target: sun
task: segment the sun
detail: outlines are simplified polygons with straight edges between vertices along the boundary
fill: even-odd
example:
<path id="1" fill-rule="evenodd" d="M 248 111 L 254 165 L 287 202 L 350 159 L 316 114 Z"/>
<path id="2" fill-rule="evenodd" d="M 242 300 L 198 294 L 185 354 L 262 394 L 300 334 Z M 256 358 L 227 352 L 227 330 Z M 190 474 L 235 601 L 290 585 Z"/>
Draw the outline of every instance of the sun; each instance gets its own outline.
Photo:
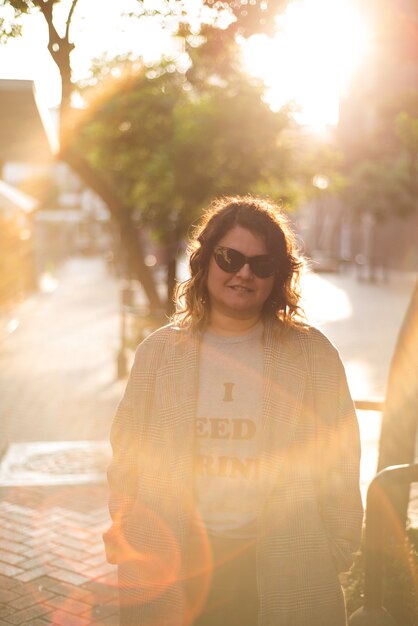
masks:
<path id="1" fill-rule="evenodd" d="M 370 49 L 371 41 L 371 30 L 358 2 L 354 0 L 294 0 L 283 15 L 277 16 L 277 34 L 273 39 L 261 34 L 254 36 L 242 44 L 244 63 L 249 73 L 262 79 L 267 87 L 266 98 L 272 108 L 276 109 L 288 102 L 294 102 L 298 111 L 295 116 L 299 122 L 320 129 L 338 123 L 339 96 L 346 90 L 353 74 Z"/>

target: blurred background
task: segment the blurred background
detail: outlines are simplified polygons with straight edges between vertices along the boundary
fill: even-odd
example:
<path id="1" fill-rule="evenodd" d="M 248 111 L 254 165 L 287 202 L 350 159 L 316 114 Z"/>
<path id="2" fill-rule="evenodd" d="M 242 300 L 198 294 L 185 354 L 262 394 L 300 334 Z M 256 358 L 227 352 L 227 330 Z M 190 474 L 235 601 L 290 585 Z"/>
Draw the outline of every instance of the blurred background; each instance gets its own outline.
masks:
<path id="1" fill-rule="evenodd" d="M 174 283 L 187 277 L 185 250 L 190 229 L 214 195 L 255 193 L 280 202 L 291 220 L 309 265 L 303 280 L 304 305 L 310 320 L 324 330 L 341 352 L 358 411 L 363 448 L 362 495 L 378 468 L 417 459 L 418 369 L 418 4 L 413 0 L 87 0 L 0 0 L 0 453 L 4 453 L 1 485 L 48 481 L 47 475 L 60 473 L 64 457 L 77 473 L 86 461 L 81 452 L 51 452 L 50 442 L 92 442 L 106 442 L 113 413 L 122 393 L 136 344 L 148 333 L 165 322 L 172 309 Z M 411 523 L 417 525 L 417 493 L 412 490 L 408 513 Z M 106 460 L 108 449 L 99 447 Z"/>

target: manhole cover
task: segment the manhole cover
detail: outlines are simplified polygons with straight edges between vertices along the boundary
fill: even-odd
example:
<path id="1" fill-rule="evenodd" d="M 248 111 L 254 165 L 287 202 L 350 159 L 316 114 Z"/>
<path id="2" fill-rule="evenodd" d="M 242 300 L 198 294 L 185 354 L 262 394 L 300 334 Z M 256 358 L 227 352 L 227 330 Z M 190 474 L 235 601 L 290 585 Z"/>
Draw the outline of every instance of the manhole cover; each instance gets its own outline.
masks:
<path id="1" fill-rule="evenodd" d="M 4 486 L 21 485 L 43 485 L 88 483 L 104 481 L 111 454 L 109 442 L 105 441 L 82 441 L 78 442 L 36 442 L 11 444 L 8 449 L 0 465 L 0 485 Z"/>

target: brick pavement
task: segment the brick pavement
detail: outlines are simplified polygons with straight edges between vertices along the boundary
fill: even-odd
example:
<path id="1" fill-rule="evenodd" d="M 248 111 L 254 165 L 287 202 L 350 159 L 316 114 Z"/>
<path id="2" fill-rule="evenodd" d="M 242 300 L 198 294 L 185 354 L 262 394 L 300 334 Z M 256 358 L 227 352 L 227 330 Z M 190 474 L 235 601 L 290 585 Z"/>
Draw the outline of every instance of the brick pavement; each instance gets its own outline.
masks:
<path id="1" fill-rule="evenodd" d="M 87 626 L 92 625 L 119 626 L 115 567 L 106 563 L 101 536 L 109 523 L 106 502 L 107 489 L 104 484 L 10 487 L 0 489 L 0 626 Z"/>

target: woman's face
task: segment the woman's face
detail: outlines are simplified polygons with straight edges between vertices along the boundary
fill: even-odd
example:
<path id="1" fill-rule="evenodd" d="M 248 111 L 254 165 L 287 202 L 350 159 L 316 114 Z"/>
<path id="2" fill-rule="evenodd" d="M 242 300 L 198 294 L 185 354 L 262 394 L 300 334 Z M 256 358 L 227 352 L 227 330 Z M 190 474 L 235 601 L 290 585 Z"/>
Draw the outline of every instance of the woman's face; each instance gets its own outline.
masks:
<path id="1" fill-rule="evenodd" d="M 234 273 L 228 273 L 220 268 L 212 255 L 209 264 L 207 282 L 207 288 L 210 304 L 210 315 L 216 314 L 238 319 L 248 319 L 260 317 L 263 307 L 273 288 L 274 280 L 274 275 L 266 278 L 260 278 L 253 273 L 248 263 Z M 268 254 L 267 246 L 263 237 L 243 227 L 236 225 L 219 240 L 217 245 L 234 249 L 249 257 Z"/>

